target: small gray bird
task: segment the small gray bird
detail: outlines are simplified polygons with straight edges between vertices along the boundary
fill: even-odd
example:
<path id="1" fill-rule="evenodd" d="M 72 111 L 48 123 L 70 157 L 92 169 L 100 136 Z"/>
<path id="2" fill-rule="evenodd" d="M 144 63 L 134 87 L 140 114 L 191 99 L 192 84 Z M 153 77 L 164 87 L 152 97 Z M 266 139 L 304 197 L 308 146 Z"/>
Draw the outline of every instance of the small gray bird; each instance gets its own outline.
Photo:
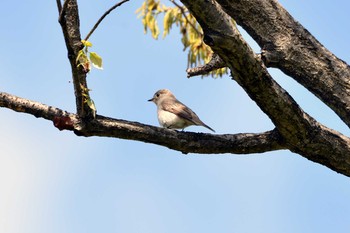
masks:
<path id="1" fill-rule="evenodd" d="M 176 99 L 176 98 L 168 89 L 163 89 L 158 91 L 154 94 L 153 98 L 148 100 L 153 102 L 157 105 L 157 109 L 158 119 L 160 125 L 165 128 L 174 129 L 183 129 L 186 127 L 193 125 L 203 126 L 214 132 L 215 131 L 199 119 L 199 117 L 192 110 L 182 103 Z"/>

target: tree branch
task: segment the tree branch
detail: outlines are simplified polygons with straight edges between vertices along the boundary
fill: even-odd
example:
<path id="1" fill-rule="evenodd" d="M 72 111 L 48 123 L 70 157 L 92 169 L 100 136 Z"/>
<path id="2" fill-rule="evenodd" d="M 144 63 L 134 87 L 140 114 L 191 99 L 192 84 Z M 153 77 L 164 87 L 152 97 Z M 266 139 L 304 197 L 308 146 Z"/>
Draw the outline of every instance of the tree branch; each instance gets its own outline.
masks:
<path id="1" fill-rule="evenodd" d="M 192 68 L 189 68 L 186 70 L 188 78 L 199 75 L 203 75 L 207 74 L 212 71 L 222 68 L 226 66 L 225 62 L 216 54 L 214 53 L 212 56 L 210 61 L 206 64 L 205 65 Z"/>
<path id="2" fill-rule="evenodd" d="M 4 92 L 0 92 L 0 107 L 8 108 L 18 112 L 26 113 L 52 121 L 57 128 L 74 131 L 79 136 L 93 136 L 110 137 L 134 140 L 165 146 L 171 149 L 187 153 L 211 154 L 224 153 L 246 154 L 251 153 L 259 153 L 276 150 L 286 149 L 282 139 L 277 130 L 274 130 L 258 134 L 253 134 L 249 133 L 243 134 L 229 134 L 217 135 L 201 133 L 185 132 L 166 129 L 134 122 L 110 118 L 102 116 L 97 116 L 94 120 L 87 122 L 82 122 L 76 114 L 70 113 L 54 107 L 45 105 L 38 102 L 27 100 Z"/>
<path id="3" fill-rule="evenodd" d="M 227 13 L 255 39 L 262 49 L 262 58 L 267 66 L 279 68 L 283 72 L 292 77 L 298 82 L 314 94 L 326 104 L 350 127 L 350 116 L 349 112 L 350 106 L 350 66 L 329 51 L 301 25 L 275 0 L 268 0 L 264 1 L 256 0 L 249 1 L 241 0 L 232 1 L 228 0 L 217 0 L 223 10 Z"/>
<path id="4" fill-rule="evenodd" d="M 29 100 L 13 95 L 4 92 L 0 92 L 0 107 L 2 107 L 10 109 L 14 111 L 19 112 L 26 113 L 34 116 L 38 118 L 44 118 L 44 119 L 53 121 L 55 117 L 71 116 L 75 115 L 70 113 L 69 113 L 60 109 L 50 106 L 34 101 Z"/>
<path id="5" fill-rule="evenodd" d="M 116 4 L 104 13 L 96 23 L 89 33 L 87 35 L 84 40 L 86 40 L 86 42 L 97 28 L 101 22 L 102 22 L 105 17 L 115 9 L 120 6 L 124 3 L 130 0 L 124 0 Z"/>
<path id="6" fill-rule="evenodd" d="M 61 0 L 56 0 L 56 2 L 58 10 L 59 15 L 61 15 L 62 9 L 62 7 Z"/>

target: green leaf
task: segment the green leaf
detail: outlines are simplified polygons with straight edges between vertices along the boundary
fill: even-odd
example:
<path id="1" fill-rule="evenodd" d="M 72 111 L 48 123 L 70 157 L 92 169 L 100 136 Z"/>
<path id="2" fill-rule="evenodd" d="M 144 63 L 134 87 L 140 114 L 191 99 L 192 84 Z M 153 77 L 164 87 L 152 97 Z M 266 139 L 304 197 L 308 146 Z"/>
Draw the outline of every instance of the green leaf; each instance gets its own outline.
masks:
<path id="1" fill-rule="evenodd" d="M 90 52 L 90 60 L 95 68 L 99 69 L 103 69 L 102 64 L 102 59 L 98 54 L 94 52 Z"/>

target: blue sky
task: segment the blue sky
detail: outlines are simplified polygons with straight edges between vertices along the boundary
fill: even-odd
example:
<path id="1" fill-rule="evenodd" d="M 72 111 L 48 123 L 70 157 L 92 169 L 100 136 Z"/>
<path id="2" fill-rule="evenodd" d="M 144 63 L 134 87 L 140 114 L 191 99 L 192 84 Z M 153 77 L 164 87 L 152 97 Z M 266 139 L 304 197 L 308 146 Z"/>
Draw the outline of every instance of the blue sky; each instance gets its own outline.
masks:
<path id="1" fill-rule="evenodd" d="M 281 151 L 249 155 L 185 155 L 156 145 L 117 139 L 92 137 L 88 138 L 77 137 L 72 132 L 56 130 L 51 122 L 0 108 L 0 232 L 13 233 L 33 233 L 122 232 L 126 233 L 191 232 L 344 232 L 350 230 L 350 182 L 348 178 L 290 152 Z M 104 71 L 93 70 L 88 77 L 89 86 L 99 114 L 158 126 L 155 105 L 146 101 L 158 89 L 167 88 L 197 113 L 203 121 L 220 133 L 259 132 L 272 129 L 273 125 L 237 84 L 228 77 L 217 79 L 186 78 L 187 53 L 183 52 L 176 27 L 166 39 L 153 40 L 149 34 L 145 35 L 140 21 L 134 11 L 141 5 L 141 1 L 130 1 L 115 11 L 105 19 L 90 39 L 94 46 L 91 50 L 99 53 L 104 58 Z M 0 90 L 70 111 L 75 110 L 70 70 L 61 29 L 57 21 L 56 1 L 21 2 L 7 1 L 1 7 L 0 27 L 3 33 L 0 39 Z M 347 29 L 350 18 L 348 11 L 350 5 L 348 1 L 285 1 L 281 4 L 322 43 L 336 55 L 349 63 L 350 34 Z M 336 115 L 291 79 L 276 70 L 270 70 L 273 76 L 297 101 L 308 113 L 326 125 L 350 136 L 349 130 Z M 115 1 L 80 1 L 81 30 L 84 37 L 96 21 Z M 203 127 L 188 127 L 188 131 L 209 132 Z M 258 47 L 247 37 L 250 44 L 258 51 Z"/>

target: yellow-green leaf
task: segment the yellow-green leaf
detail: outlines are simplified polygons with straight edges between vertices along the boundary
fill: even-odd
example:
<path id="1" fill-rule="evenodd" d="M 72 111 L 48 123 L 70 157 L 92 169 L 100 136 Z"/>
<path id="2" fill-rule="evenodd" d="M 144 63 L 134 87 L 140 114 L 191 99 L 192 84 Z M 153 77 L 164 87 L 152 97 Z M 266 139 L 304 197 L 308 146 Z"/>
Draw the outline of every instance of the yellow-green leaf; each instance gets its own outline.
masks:
<path id="1" fill-rule="evenodd" d="M 92 47 L 92 43 L 88 41 L 84 40 L 82 40 L 83 45 L 86 47 Z"/>
<path id="2" fill-rule="evenodd" d="M 93 66 L 98 69 L 103 69 L 102 64 L 102 59 L 98 54 L 94 52 L 90 52 L 90 60 Z"/>
<path id="3" fill-rule="evenodd" d="M 164 32 L 163 33 L 163 39 L 168 33 L 169 35 L 169 30 L 170 30 L 173 23 L 173 11 L 172 9 L 168 9 L 165 14 L 164 16 L 163 23 Z"/>
<path id="4" fill-rule="evenodd" d="M 160 32 L 159 33 L 159 29 L 156 19 L 153 23 L 152 37 L 155 39 L 158 39 L 159 34 Z"/>

